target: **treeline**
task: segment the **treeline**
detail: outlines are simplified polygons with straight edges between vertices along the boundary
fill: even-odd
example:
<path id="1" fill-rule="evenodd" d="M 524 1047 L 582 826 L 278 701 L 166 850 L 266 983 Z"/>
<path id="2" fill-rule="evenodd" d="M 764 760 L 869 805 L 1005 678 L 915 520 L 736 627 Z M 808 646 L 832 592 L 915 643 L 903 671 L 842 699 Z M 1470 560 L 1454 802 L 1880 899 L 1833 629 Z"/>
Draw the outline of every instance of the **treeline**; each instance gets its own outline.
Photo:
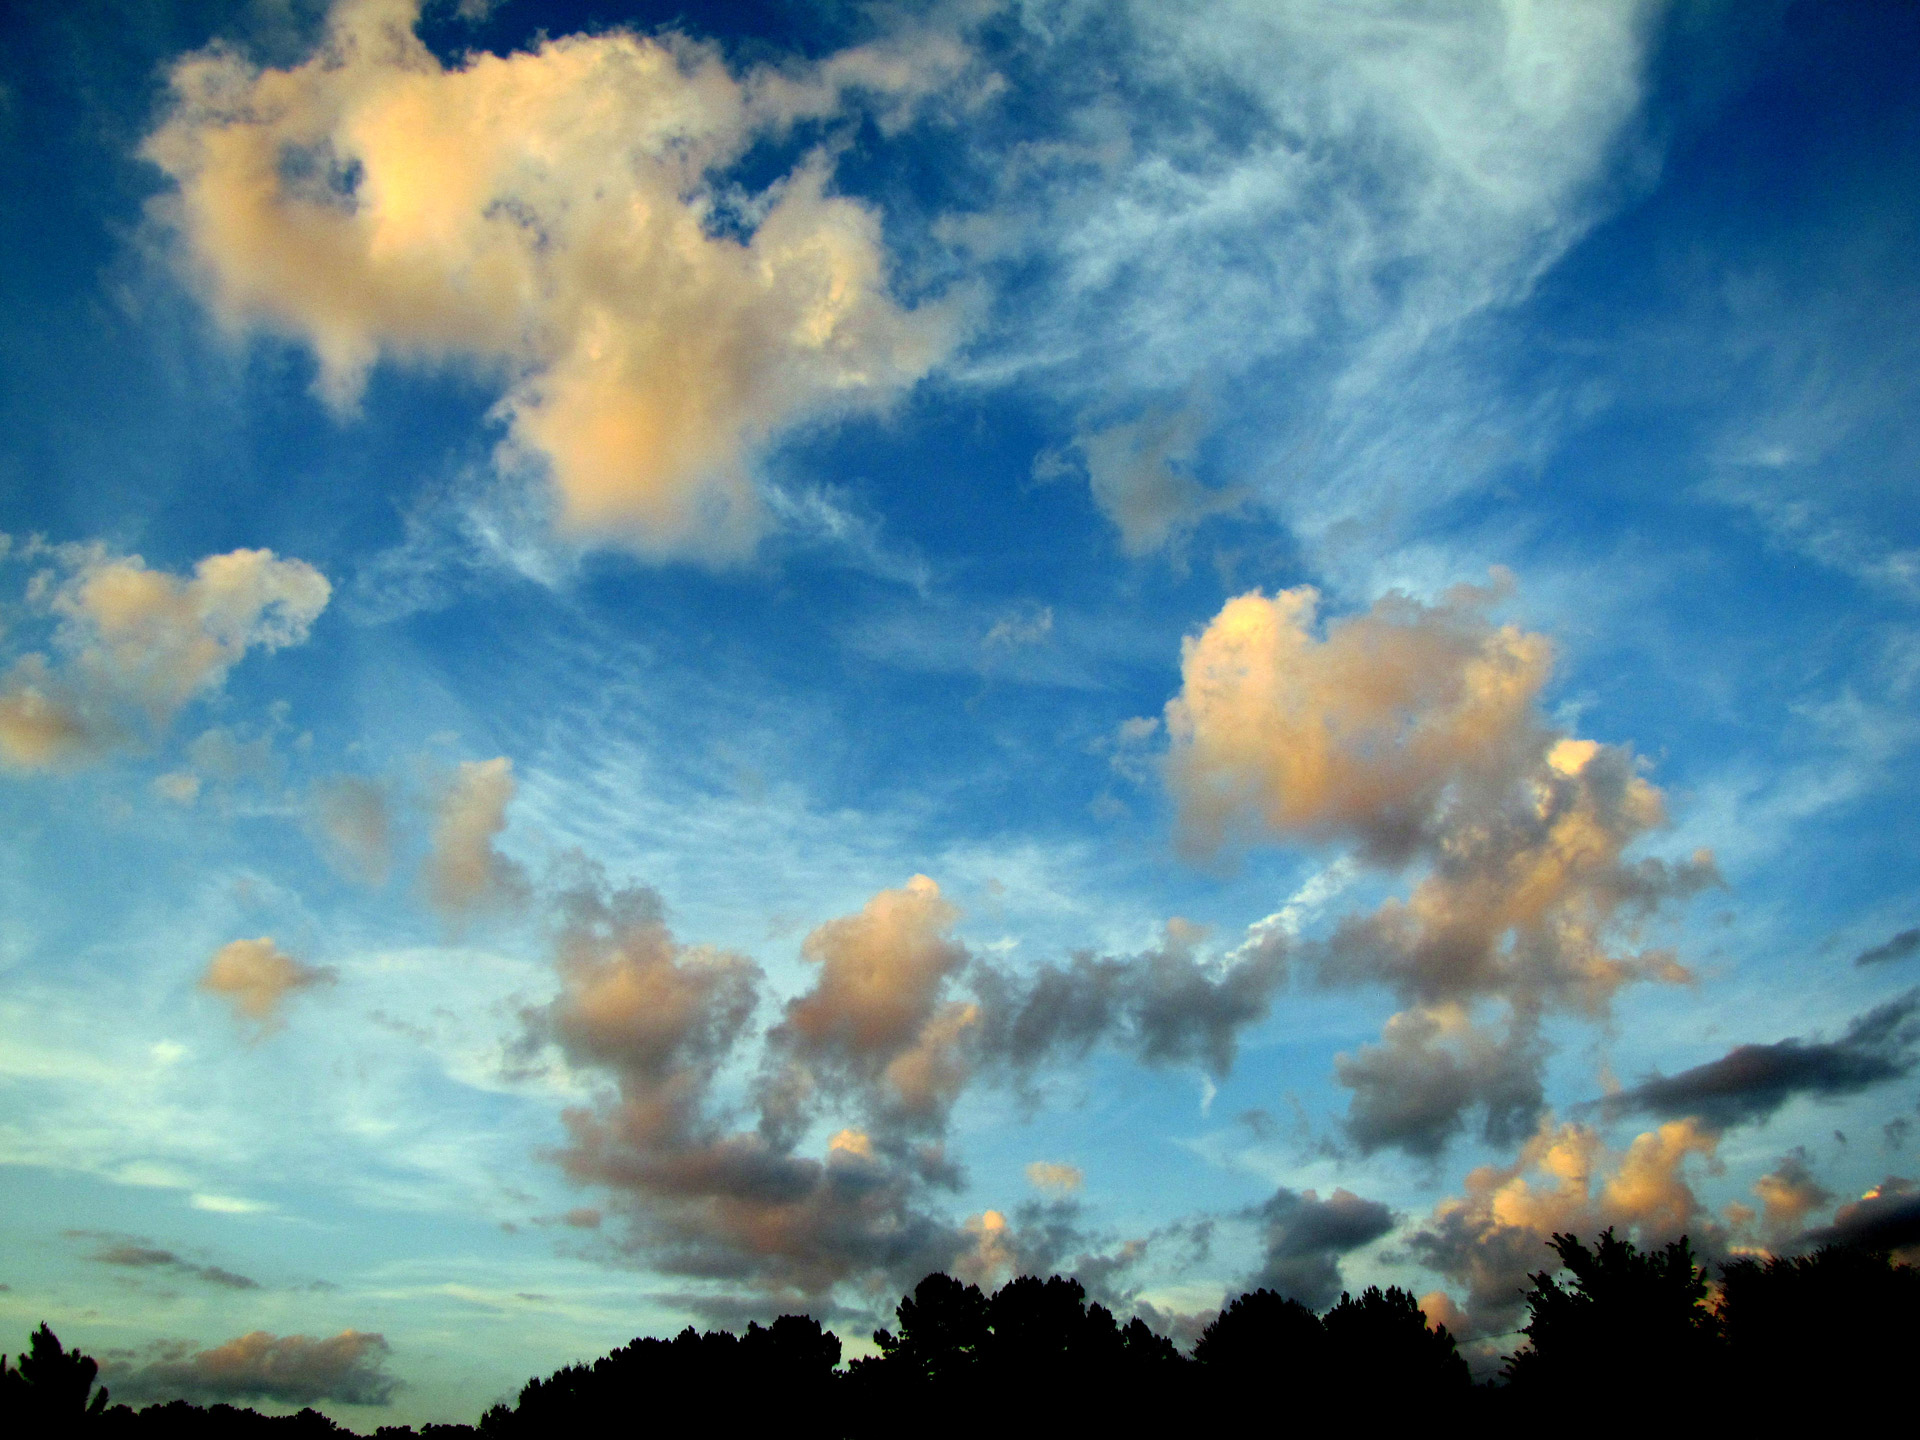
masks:
<path id="1" fill-rule="evenodd" d="M 1607 1230 L 1591 1246 L 1568 1234 L 1553 1237 L 1560 1268 L 1532 1276 L 1524 1338 L 1495 1381 L 1475 1386 L 1452 1335 L 1427 1323 L 1413 1296 L 1395 1287 L 1348 1296 L 1322 1315 L 1266 1289 L 1239 1296 L 1206 1328 L 1189 1357 L 1135 1318 L 1124 1325 L 1071 1279 L 1020 1277 L 990 1295 L 941 1273 L 929 1276 L 898 1304 L 896 1327 L 875 1333 L 879 1353 L 840 1369 L 841 1342 L 809 1317 L 789 1316 L 739 1334 L 685 1330 L 672 1339 L 641 1338 L 597 1360 L 529 1381 L 512 1405 L 496 1405 L 474 1426 L 381 1427 L 380 1440 L 626 1435 L 668 1428 L 826 1440 L 866 1440 L 906 1431 L 937 1435 L 1058 1435 L 1063 1427 L 1143 1434 L 1212 1414 L 1263 1414 L 1295 1424 L 1323 1417 L 1432 1424 L 1491 1418 L 1520 1405 L 1530 1414 L 1625 1413 L 1672 1402 L 1671 1421 L 1710 1401 L 1722 1415 L 1870 1396 L 1900 1382 L 1920 1340 L 1920 1273 L 1884 1253 L 1831 1247 L 1801 1258 L 1740 1259 L 1721 1267 L 1717 1286 L 1683 1240 L 1645 1252 Z M 110 1406 L 92 1358 L 66 1350 L 43 1324 L 16 1367 L 0 1355 L 0 1435 L 340 1437 L 351 1434 L 314 1410 L 277 1418 L 226 1405 Z"/>

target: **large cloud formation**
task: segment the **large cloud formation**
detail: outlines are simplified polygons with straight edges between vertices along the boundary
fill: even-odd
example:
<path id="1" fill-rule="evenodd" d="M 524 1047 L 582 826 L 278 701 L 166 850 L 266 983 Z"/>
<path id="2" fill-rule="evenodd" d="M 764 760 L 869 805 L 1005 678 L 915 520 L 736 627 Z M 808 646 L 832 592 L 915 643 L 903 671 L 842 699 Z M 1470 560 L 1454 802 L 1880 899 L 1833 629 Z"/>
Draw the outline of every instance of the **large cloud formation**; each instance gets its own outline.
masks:
<path id="1" fill-rule="evenodd" d="M 1392 593 L 1365 612 L 1317 625 L 1318 595 L 1311 587 L 1237 597 L 1182 648 L 1182 690 L 1168 703 L 1166 772 L 1187 849 L 1203 854 L 1254 840 L 1351 846 L 1356 859 L 1386 871 L 1422 866 L 1410 894 L 1341 921 L 1327 941 L 1302 949 L 1322 984 L 1388 986 L 1407 1007 L 1388 1021 L 1382 1043 L 1341 1058 L 1338 1078 L 1355 1093 L 1348 1131 L 1364 1149 L 1395 1145 L 1417 1155 L 1435 1155 L 1477 1106 L 1491 1140 L 1517 1140 L 1540 1113 L 1538 1022 L 1552 1009 L 1599 1017 L 1623 984 L 1689 978 L 1670 951 L 1631 948 L 1639 926 L 1665 905 L 1715 881 L 1710 855 L 1677 862 L 1627 858 L 1629 849 L 1665 822 L 1661 793 L 1642 777 L 1630 749 L 1573 737 L 1545 722 L 1539 702 L 1553 658 L 1547 640 L 1489 618 L 1501 588 L 1457 587 L 1432 606 Z M 1505 1011 L 1497 1025 L 1475 1013 L 1489 1003 Z"/>
<path id="2" fill-rule="evenodd" d="M 948 342 L 942 313 L 904 308 L 890 297 L 878 215 L 828 191 L 829 161 L 818 151 L 760 194 L 742 195 L 723 174 L 757 142 L 834 113 L 856 92 L 892 110 L 950 81 L 966 60 L 958 46 L 923 37 L 913 47 L 855 49 L 810 66 L 731 73 L 716 49 L 669 35 L 653 39 L 622 31 L 560 37 L 513 55 L 475 54 L 449 69 L 414 36 L 420 0 L 339 0 L 318 53 L 293 68 L 260 70 L 218 46 L 178 62 L 170 75 L 177 103 L 144 151 L 178 186 L 162 208 L 214 313 L 233 330 L 262 327 L 304 340 L 318 358 L 320 391 L 335 407 L 350 407 L 376 359 L 465 364 L 501 382 L 502 464 L 545 473 L 566 532 L 612 539 L 648 555 L 736 556 L 762 531 L 767 516 L 748 475 L 752 454 L 778 433 L 810 418 L 882 405 L 926 372 Z"/>
<path id="3" fill-rule="evenodd" d="M 931 881 L 918 879 L 813 932 L 805 948 L 822 966 L 814 988 L 794 1001 L 763 1054 L 762 1081 L 744 1097 L 760 1101 L 759 1123 L 740 1125 L 740 1103 L 728 1104 L 723 1074 L 747 1041 L 760 996 L 761 971 L 744 955 L 675 941 L 654 892 L 587 884 L 565 897 L 557 953 L 561 994 L 532 1020 L 535 1034 L 554 1043 L 573 1067 L 612 1082 L 595 1103 L 565 1113 L 569 1140 L 558 1157 L 572 1179 L 608 1189 L 633 1218 L 633 1241 L 648 1246 L 650 1261 L 676 1272 L 742 1282 L 803 1302 L 817 1301 L 843 1278 L 880 1275 L 908 1285 L 928 1272 L 1011 1254 L 1006 1222 L 991 1211 L 969 1230 L 936 1217 L 926 1204 L 930 1192 L 950 1187 L 957 1176 L 935 1135 L 950 1093 L 944 1065 L 951 1023 L 941 1001 L 941 978 L 956 962 L 945 932 L 953 916 Z M 810 1120 L 843 1105 L 877 1122 L 871 1131 L 842 1123 L 817 1157 L 799 1152 Z M 831 1082 L 810 1090 L 794 1067 Z"/>
<path id="4" fill-rule="evenodd" d="M 1708 1216 L 1686 1177 L 1687 1160 L 1713 1161 L 1719 1140 L 1714 1132 L 1690 1119 L 1673 1121 L 1635 1137 L 1624 1152 L 1610 1152 L 1599 1132 L 1580 1123 L 1554 1124 L 1547 1118 L 1508 1166 L 1480 1166 L 1467 1175 L 1464 1194 L 1442 1200 L 1426 1223 L 1408 1238 L 1412 1254 L 1424 1265 L 1466 1288 L 1473 1331 L 1484 1334 L 1507 1331 L 1523 1309 L 1529 1274 L 1552 1264 L 1547 1242 L 1558 1231 L 1590 1236 L 1609 1225 L 1652 1245 L 1689 1234 L 1697 1251 L 1713 1252 L 1724 1240 L 1724 1228 Z"/>
<path id="5" fill-rule="evenodd" d="M 99 545 L 29 546 L 21 556 L 50 561 L 28 584 L 29 609 L 53 620 L 52 655 L 38 650 L 19 657 L 0 681 L 0 762 L 19 769 L 51 769 L 79 764 L 162 731 L 191 699 L 217 689 L 249 650 L 269 651 L 302 643 L 331 596 L 331 585 L 313 566 L 260 549 L 206 556 L 188 578 L 150 569 L 140 556 L 115 556 Z"/>
<path id="6" fill-rule="evenodd" d="M 116 1398 L 135 1402 L 181 1398 L 202 1403 L 264 1401 L 303 1406 L 327 1400 L 356 1405 L 388 1405 L 397 1381 L 383 1369 L 389 1346 L 381 1334 L 348 1330 L 332 1337 L 276 1336 L 264 1331 L 251 1332 L 214 1347 L 198 1350 L 182 1344 L 163 1345 L 161 1356 L 141 1366 L 110 1365 L 102 1372 Z"/>

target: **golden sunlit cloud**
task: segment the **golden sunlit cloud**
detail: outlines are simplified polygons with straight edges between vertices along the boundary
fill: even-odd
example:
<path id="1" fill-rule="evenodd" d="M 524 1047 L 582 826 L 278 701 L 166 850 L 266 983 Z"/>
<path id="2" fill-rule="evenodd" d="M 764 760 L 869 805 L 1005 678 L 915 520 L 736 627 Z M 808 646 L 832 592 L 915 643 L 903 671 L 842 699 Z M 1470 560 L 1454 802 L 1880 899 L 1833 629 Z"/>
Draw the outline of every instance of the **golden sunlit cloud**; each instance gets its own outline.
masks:
<path id="1" fill-rule="evenodd" d="M 313 566 L 259 549 L 206 556 L 188 578 L 150 569 L 140 556 L 114 556 L 101 545 L 39 547 L 22 553 L 51 561 L 28 585 L 29 608 L 54 621 L 53 648 L 60 660 L 35 651 L 20 658 L 0 681 L 0 761 L 20 769 L 50 769 L 79 764 L 164 729 L 191 699 L 218 689 L 249 650 L 271 651 L 303 643 L 331 595 L 331 585 Z M 180 782 L 168 798 L 191 799 Z"/>
<path id="2" fill-rule="evenodd" d="M 738 557 L 769 523 L 749 473 L 754 455 L 777 435 L 807 420 L 881 407 L 926 373 L 951 342 L 947 311 L 904 308 L 890 296 L 879 218 L 867 205 L 829 193 L 829 161 L 815 153 L 759 196 L 743 201 L 711 177 L 762 138 L 837 112 L 851 89 L 896 108 L 949 84 L 966 64 L 965 51 L 936 37 L 844 52 L 812 66 L 731 73 L 715 47 L 622 31 L 561 37 L 505 57 L 480 52 L 447 69 L 413 34 L 419 0 L 340 0 L 317 54 L 290 69 L 256 69 L 231 50 L 211 49 L 177 63 L 170 76 L 177 104 L 144 151 L 178 186 L 160 208 L 214 312 L 234 332 L 260 327 L 299 337 L 315 351 L 321 394 L 338 410 L 353 406 L 376 359 L 467 366 L 502 385 L 500 464 L 548 479 L 562 530 L 657 556 Z"/>

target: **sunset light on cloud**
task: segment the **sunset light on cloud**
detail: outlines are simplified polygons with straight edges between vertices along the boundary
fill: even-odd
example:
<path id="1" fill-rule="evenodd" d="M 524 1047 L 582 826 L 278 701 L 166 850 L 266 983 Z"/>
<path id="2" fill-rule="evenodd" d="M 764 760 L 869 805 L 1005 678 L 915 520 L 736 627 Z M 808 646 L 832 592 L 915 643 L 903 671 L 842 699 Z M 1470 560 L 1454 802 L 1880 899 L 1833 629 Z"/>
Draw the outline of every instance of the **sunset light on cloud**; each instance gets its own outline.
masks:
<path id="1" fill-rule="evenodd" d="M 1510 1351 L 1556 1233 L 1689 1241 L 1710 1265 L 1851 1239 L 1920 1247 L 1920 872 L 1910 818 L 1920 795 L 1920 235 L 1920 14 L 1895 6 L 1061 0 L 668 6 L 637 0 L 105 0 L 12 10 L 0 28 L 0 815 L 0 1352 L 47 1320 L 124 1401 L 318 1408 L 355 1429 L 473 1419 L 528 1379 L 644 1336 L 812 1315 L 858 1358 L 930 1272 L 983 1287 L 1050 1274 L 1186 1349 L 1233 1297 L 1264 1286 L 1321 1311 L 1369 1285 L 1398 1286 L 1484 1376 Z"/>

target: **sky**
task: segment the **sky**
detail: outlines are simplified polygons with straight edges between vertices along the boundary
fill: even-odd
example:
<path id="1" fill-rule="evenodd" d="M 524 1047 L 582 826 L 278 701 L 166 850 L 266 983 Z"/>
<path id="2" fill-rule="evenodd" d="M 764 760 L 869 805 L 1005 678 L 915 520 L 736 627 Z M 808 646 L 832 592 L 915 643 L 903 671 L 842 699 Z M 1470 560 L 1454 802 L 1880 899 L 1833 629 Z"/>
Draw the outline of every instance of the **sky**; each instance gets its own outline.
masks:
<path id="1" fill-rule="evenodd" d="M 1522 1291 L 1556 1230 L 1690 1240 L 1713 1259 L 1913 1223 L 1920 1018 L 1919 728 L 1920 11 L 1903 4 L 952 0 L 915 4 L 105 0 L 5 10 L 0 64 L 0 1338 L 44 1321 L 101 1359 L 113 1396 L 319 1407 L 351 1426 L 471 1419 L 528 1378 L 643 1335 L 813 1313 L 857 1354 L 921 1275 L 1074 1274 L 1099 1301 L 1189 1342 L 1226 1297 L 1265 1284 L 1320 1307 L 1369 1283 L 1409 1288 L 1483 1366 L 1518 1343 Z"/>

